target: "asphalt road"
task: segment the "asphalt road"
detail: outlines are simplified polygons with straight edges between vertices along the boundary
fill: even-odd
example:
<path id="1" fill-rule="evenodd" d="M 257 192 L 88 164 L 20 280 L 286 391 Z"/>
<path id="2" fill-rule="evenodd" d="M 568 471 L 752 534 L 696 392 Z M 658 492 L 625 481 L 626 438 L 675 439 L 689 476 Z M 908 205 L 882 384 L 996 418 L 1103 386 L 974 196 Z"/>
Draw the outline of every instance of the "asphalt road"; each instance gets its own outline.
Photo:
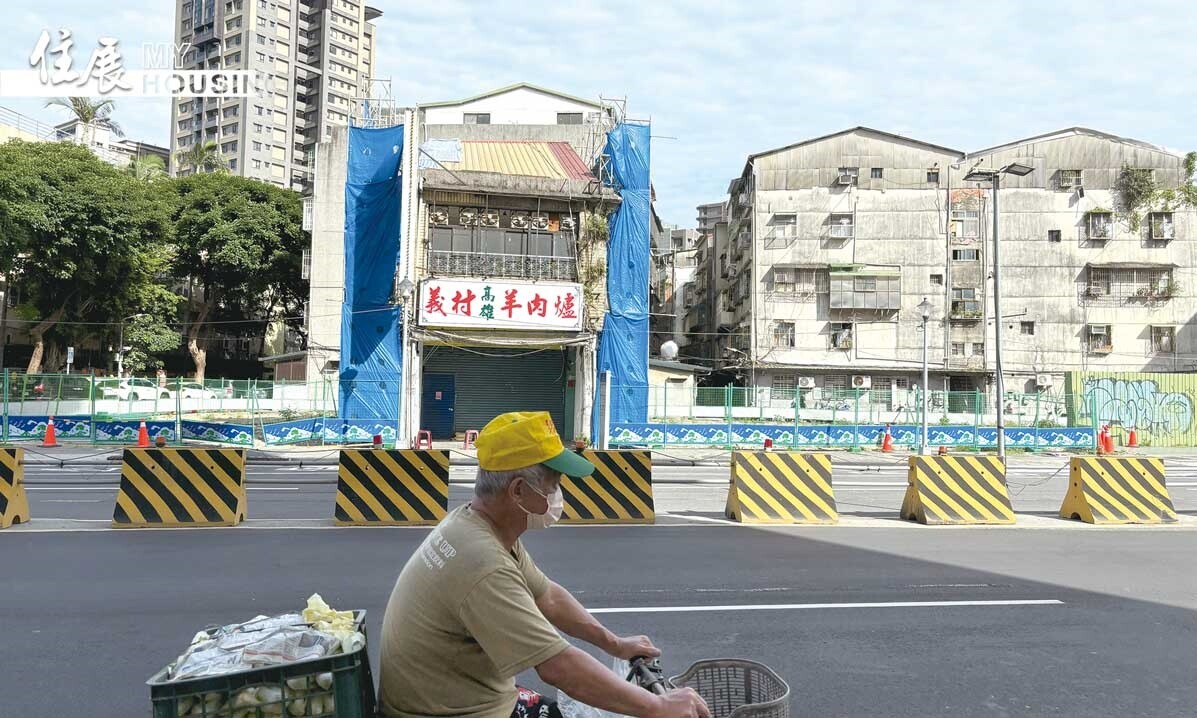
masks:
<path id="1" fill-rule="evenodd" d="M 528 537 L 528 545 L 543 569 L 592 608 L 621 610 L 601 616 L 614 631 L 649 633 L 665 651 L 665 663 L 675 672 L 704 657 L 742 656 L 768 663 L 791 683 L 796 716 L 1192 716 L 1197 694 L 1191 671 L 1197 660 L 1197 580 L 1194 533 L 1184 530 L 1033 531 L 1008 529 L 764 528 L 696 524 L 683 526 L 560 527 Z M 149 716 L 147 677 L 175 657 L 200 627 L 298 608 L 316 590 L 337 607 L 366 608 L 369 626 L 377 632 L 393 578 L 427 529 L 363 529 L 267 530 L 239 529 L 0 533 L 0 697 L 3 716 Z M 1046 602 L 964 606 L 961 601 Z"/>
<path id="2" fill-rule="evenodd" d="M 103 466 L 26 466 L 26 482 L 34 520 L 67 519 L 101 522 L 111 518 L 119 476 L 119 463 Z M 331 520 L 335 495 L 336 467 L 330 466 L 285 467 L 250 463 L 247 472 L 249 515 L 254 520 Z M 884 464 L 835 464 L 833 482 L 841 515 L 894 520 L 907 484 L 905 461 L 892 460 Z M 715 520 L 723 516 L 729 469 L 725 466 L 654 466 L 654 497 L 658 513 Z M 1014 511 L 1043 518 L 1056 515 L 1068 484 L 1067 458 L 1045 458 L 1013 462 L 1006 476 Z M 1168 460 L 1168 481 L 1175 507 L 1182 513 L 1197 515 L 1197 460 L 1186 457 Z M 475 469 L 456 465 L 451 470 L 451 506 L 468 499 Z"/>

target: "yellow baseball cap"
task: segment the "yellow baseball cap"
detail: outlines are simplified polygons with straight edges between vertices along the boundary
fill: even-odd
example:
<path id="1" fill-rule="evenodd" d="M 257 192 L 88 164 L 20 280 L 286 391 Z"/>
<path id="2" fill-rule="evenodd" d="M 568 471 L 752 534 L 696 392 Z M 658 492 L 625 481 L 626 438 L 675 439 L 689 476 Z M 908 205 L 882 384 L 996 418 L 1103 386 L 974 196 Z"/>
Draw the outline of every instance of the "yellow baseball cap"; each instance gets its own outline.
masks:
<path id="1" fill-rule="evenodd" d="M 492 471 L 511 471 L 541 464 L 573 478 L 580 478 L 592 474 L 595 469 L 593 464 L 579 455 L 565 449 L 548 412 L 509 412 L 495 417 L 480 432 L 475 442 L 480 468 Z"/>

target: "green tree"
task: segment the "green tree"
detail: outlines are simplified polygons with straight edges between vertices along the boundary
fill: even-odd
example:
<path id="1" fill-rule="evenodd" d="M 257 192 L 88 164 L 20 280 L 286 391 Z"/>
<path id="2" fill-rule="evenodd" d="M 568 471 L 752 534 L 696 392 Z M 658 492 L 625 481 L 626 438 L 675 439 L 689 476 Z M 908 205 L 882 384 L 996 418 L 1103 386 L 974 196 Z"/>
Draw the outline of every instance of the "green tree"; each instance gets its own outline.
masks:
<path id="1" fill-rule="evenodd" d="M 90 144 L 94 139 L 95 128 L 98 126 L 106 128 L 119 137 L 124 137 L 123 129 L 111 118 L 116 105 L 112 99 L 105 99 L 101 100 L 85 97 L 50 98 L 45 104 L 46 107 L 58 107 L 68 110 L 79 122 L 85 126 L 85 143 Z"/>
<path id="2" fill-rule="evenodd" d="M 167 266 L 166 248 L 170 234 L 164 193 L 99 160 L 86 148 L 67 143 L 28 143 L 14 140 L 0 146 L 0 266 L 18 284 L 25 306 L 16 314 L 35 318 L 30 331 L 35 346 L 27 369 L 31 374 L 41 371 L 47 333 L 61 323 L 79 326 L 115 321 L 154 287 Z"/>
<path id="3" fill-rule="evenodd" d="M 215 141 L 195 143 L 186 150 L 178 152 L 176 161 L 181 168 L 187 168 L 196 173 L 205 172 L 214 173 L 222 173 L 227 171 L 227 161 L 220 152 L 219 146 Z"/>
<path id="4" fill-rule="evenodd" d="M 306 244 L 302 227 L 302 205 L 298 193 L 254 180 L 225 174 L 205 174 L 173 180 L 174 203 L 171 215 L 175 235 L 174 259 L 175 275 L 201 289 L 203 299 L 186 325 L 187 347 L 194 363 L 196 380 L 203 380 L 206 368 L 207 351 L 201 343 L 206 329 L 214 319 L 233 321 L 248 319 L 265 322 L 293 310 L 296 301 L 303 293 L 299 259 Z"/>
<path id="5" fill-rule="evenodd" d="M 148 182 L 165 177 L 167 173 L 166 164 L 161 157 L 154 155 L 146 155 L 133 158 L 125 170 L 128 174 L 139 180 Z"/>

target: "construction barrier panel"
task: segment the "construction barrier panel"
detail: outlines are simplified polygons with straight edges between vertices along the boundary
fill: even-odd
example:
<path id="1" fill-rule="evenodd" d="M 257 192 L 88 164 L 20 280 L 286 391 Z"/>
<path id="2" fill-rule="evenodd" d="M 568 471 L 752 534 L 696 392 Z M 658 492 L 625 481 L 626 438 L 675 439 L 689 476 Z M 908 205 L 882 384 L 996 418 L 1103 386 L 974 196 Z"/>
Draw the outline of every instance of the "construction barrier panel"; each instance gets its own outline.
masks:
<path id="1" fill-rule="evenodd" d="M 908 485 L 901 509 L 901 518 L 929 525 L 1014 524 L 1015 519 L 1005 480 L 1005 463 L 996 456 L 913 456 L 908 459 Z"/>
<path id="2" fill-rule="evenodd" d="M 404 526 L 436 524 L 446 515 L 449 489 L 449 452 L 444 450 L 403 450 L 341 449 L 339 458 L 338 479 L 334 516 L 335 524 L 341 526 Z"/>
<path id="3" fill-rule="evenodd" d="M 7 528 L 16 523 L 26 523 L 31 519 L 27 496 L 23 484 L 23 448 L 0 448 L 0 529 Z"/>
<path id="4" fill-rule="evenodd" d="M 730 483 L 725 512 L 728 519 L 744 523 L 799 524 L 833 524 L 838 522 L 838 513 L 832 483 L 832 469 L 829 455 L 820 453 L 781 452 L 733 452 Z"/>
<path id="5" fill-rule="evenodd" d="M 209 448 L 126 448 L 123 453 L 120 485 L 114 509 L 112 525 L 118 528 L 233 526 L 246 519 L 247 503 L 245 484 L 245 450 Z"/>
<path id="6" fill-rule="evenodd" d="M 651 452 L 644 450 L 606 451 L 588 449 L 579 453 L 597 468 L 592 475 L 580 479 L 564 478 L 561 484 L 564 497 L 564 507 L 561 524 L 598 524 L 631 523 L 647 524 L 655 522 L 655 510 L 653 497 Z"/>
<path id="7" fill-rule="evenodd" d="M 1075 457 L 1071 459 L 1069 488 L 1060 510 L 1060 517 L 1096 524 L 1139 524 L 1172 523 L 1178 520 L 1166 485 L 1164 460 L 1156 458 L 1089 457 Z"/>

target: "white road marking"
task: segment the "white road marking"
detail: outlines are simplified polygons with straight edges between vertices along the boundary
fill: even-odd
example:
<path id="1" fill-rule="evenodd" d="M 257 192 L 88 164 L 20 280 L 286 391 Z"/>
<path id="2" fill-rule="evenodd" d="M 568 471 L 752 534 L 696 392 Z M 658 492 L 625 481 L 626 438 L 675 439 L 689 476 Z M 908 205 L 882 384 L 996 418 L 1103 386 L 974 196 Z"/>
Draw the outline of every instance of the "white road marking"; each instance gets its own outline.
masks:
<path id="1" fill-rule="evenodd" d="M 80 500 L 58 499 L 48 499 L 40 501 L 40 503 L 101 503 L 103 500 Z"/>
<path id="2" fill-rule="evenodd" d="M 247 491 L 298 491 L 299 487 L 252 487 L 247 487 Z"/>
<path id="3" fill-rule="evenodd" d="M 820 603 L 798 604 L 758 604 L 703 606 L 677 606 L 590 608 L 588 612 L 596 614 L 632 613 L 664 613 L 717 612 L 779 610 L 832 609 L 856 609 L 954 607 L 996 607 L 1064 605 L 1064 602 L 1056 599 L 1017 599 L 1016 600 L 930 601 L 887 602 L 873 603 Z"/>
<path id="4" fill-rule="evenodd" d="M 112 491 L 118 488 L 115 484 L 110 486 L 90 487 L 81 487 L 77 486 L 71 487 L 30 486 L 25 487 L 27 491 Z"/>
<path id="5" fill-rule="evenodd" d="M 1197 482 L 1168 482 L 1167 487 L 1193 488 L 1197 488 Z"/>

